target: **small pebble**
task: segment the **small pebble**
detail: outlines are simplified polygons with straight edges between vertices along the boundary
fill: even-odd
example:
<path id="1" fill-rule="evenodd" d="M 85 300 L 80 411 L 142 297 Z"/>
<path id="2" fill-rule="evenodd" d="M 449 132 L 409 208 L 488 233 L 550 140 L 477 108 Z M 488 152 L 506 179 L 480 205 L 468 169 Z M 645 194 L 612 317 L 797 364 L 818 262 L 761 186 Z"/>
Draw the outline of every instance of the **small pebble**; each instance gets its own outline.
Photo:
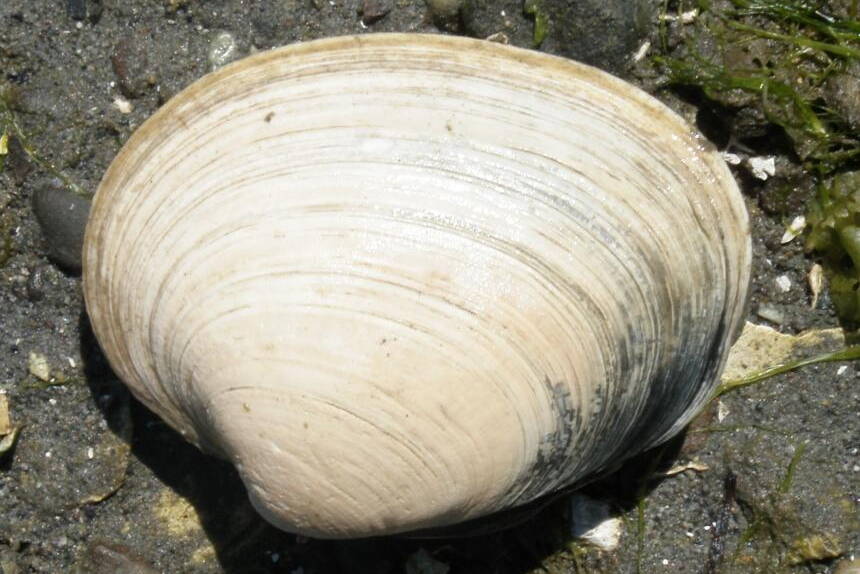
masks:
<path id="1" fill-rule="evenodd" d="M 776 285 L 781 292 L 786 293 L 790 291 L 792 283 L 790 279 L 785 275 L 779 275 L 775 280 Z"/>
<path id="2" fill-rule="evenodd" d="M 123 97 L 118 95 L 114 98 L 113 102 L 113 106 L 119 111 L 123 114 L 129 114 L 134 110 L 133 105 L 130 101 Z"/>
<path id="3" fill-rule="evenodd" d="M 127 98 L 138 98 L 158 83 L 157 62 L 149 60 L 154 51 L 156 41 L 152 36 L 149 30 L 143 28 L 122 36 L 115 46 L 111 55 L 111 65 L 119 88 Z"/>
<path id="4" fill-rule="evenodd" d="M 763 304 L 758 307 L 756 312 L 758 316 L 766 320 L 779 325 L 783 324 L 785 320 L 783 312 L 771 305 L 767 304 Z"/>
<path id="5" fill-rule="evenodd" d="M 427 0 L 427 5 L 429 9 L 431 16 L 435 19 L 445 20 L 455 18 L 464 5 L 464 0 Z"/>
<path id="6" fill-rule="evenodd" d="M 232 34 L 226 31 L 221 31 L 211 40 L 208 56 L 209 62 L 213 70 L 226 64 L 235 59 L 238 55 L 238 48 L 236 40 Z"/>
<path id="7" fill-rule="evenodd" d="M 508 36 L 503 32 L 497 32 L 485 38 L 486 41 L 498 43 L 506 45 L 510 43 Z"/>
<path id="8" fill-rule="evenodd" d="M 725 151 L 721 153 L 721 154 L 725 162 L 731 165 L 738 165 L 741 163 L 742 159 L 738 154 L 730 152 Z"/>
<path id="9" fill-rule="evenodd" d="M 87 13 L 86 0 L 67 0 L 66 7 L 68 16 L 74 20 L 82 20 L 86 18 Z"/>
<path id="10" fill-rule="evenodd" d="M 81 256 L 84 232 L 91 204 L 90 200 L 79 196 L 69 191 L 55 187 L 41 187 L 35 192 L 33 198 L 33 209 L 49 248 L 49 254 L 59 265 L 71 271 L 79 272 L 81 268 Z"/>
<path id="11" fill-rule="evenodd" d="M 102 4 L 102 0 L 66 0 L 66 11 L 69 18 L 76 21 L 76 27 L 82 28 L 82 20 L 88 19 L 89 21 L 94 23 L 98 21 L 102 13 L 103 8 Z"/>
<path id="12" fill-rule="evenodd" d="M 362 6 L 359 11 L 361 16 L 361 20 L 364 25 L 371 25 L 385 17 L 391 10 L 391 6 L 388 0 L 363 0 Z"/>
<path id="13" fill-rule="evenodd" d="M 50 268 L 41 264 L 31 270 L 26 285 L 26 296 L 29 301 L 34 302 L 41 301 L 44 297 L 49 281 Z"/>

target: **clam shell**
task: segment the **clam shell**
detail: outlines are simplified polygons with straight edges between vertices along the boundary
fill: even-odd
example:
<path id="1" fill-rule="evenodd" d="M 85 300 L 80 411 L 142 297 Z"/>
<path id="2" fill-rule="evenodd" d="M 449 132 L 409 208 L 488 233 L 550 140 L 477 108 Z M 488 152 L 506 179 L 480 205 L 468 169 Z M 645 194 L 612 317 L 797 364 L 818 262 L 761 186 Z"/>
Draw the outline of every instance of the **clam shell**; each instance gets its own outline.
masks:
<path id="1" fill-rule="evenodd" d="M 614 77 L 575 62 L 488 42 L 441 36 L 377 35 L 316 41 L 258 54 L 203 77 L 166 104 L 132 136 L 105 174 L 94 201 L 84 247 L 84 291 L 93 328 L 114 369 L 140 400 L 195 444 L 235 462 L 253 503 L 265 518 L 284 530 L 320 537 L 358 537 L 442 526 L 513 508 L 594 475 L 678 432 L 711 394 L 742 315 L 748 284 L 750 249 L 746 211 L 731 174 L 711 145 L 657 100 Z"/>

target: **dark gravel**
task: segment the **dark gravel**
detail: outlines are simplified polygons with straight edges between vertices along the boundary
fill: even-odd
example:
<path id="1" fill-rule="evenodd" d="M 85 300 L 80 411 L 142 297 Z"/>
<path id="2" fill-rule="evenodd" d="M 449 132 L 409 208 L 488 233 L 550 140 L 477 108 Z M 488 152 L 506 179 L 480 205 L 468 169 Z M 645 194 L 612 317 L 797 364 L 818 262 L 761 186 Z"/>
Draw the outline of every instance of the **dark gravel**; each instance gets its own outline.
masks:
<path id="1" fill-rule="evenodd" d="M 24 425 L 15 448 L 0 458 L 0 572 L 135 572 L 289 572 L 410 572 L 550 572 L 826 573 L 834 570 L 833 554 L 860 554 L 860 393 L 855 365 L 829 364 L 800 371 L 727 395 L 722 400 L 729 413 L 721 423 L 709 410 L 695 430 L 663 452 L 662 468 L 695 457 L 710 468 L 661 480 L 648 479 L 654 452 L 590 489 L 592 495 L 610 499 L 625 528 L 619 550 L 605 555 L 567 540 L 565 501 L 557 502 L 526 524 L 503 533 L 459 540 L 311 541 L 277 532 L 253 513 L 234 469 L 190 446 L 134 400 L 110 372 L 92 339 L 83 310 L 77 260 L 80 224 L 87 206 L 57 186 L 48 164 L 91 193 L 115 154 L 134 129 L 169 97 L 213 68 L 213 58 L 233 58 L 279 45 L 333 35 L 387 31 L 454 32 L 483 36 L 501 33 L 513 45 L 534 46 L 534 16 L 524 16 L 522 0 L 469 0 L 457 3 L 434 0 L 435 14 L 420 0 L 283 0 L 276 2 L 229 0 L 3 0 L 0 6 L 0 85 L 41 166 L 13 139 L 0 182 L 0 390 L 7 392 L 14 422 Z M 764 303 L 781 311 L 783 332 L 837 325 L 825 295 L 815 311 L 810 309 L 805 277 L 811 265 L 798 241 L 781 245 L 786 210 L 799 215 L 804 198 L 775 209 L 771 203 L 782 196 L 740 168 L 738 172 L 754 222 L 755 271 L 751 312 Z M 550 30 L 539 48 L 558 54 L 576 56 L 631 78 L 630 57 L 646 36 L 656 40 L 656 12 L 662 2 L 546 0 L 538 6 L 547 16 Z M 822 559 L 790 564 L 804 542 L 835 549 Z M 703 119 L 694 105 L 665 91 L 657 94 L 691 121 Z M 51 370 L 46 381 L 34 376 L 28 368 L 33 358 L 46 360 Z M 839 85 L 826 88 L 848 101 L 854 93 Z M 774 280 L 782 274 L 792 281 L 788 292 L 781 291 Z M 790 181 L 791 158 L 779 157 L 785 176 Z"/>

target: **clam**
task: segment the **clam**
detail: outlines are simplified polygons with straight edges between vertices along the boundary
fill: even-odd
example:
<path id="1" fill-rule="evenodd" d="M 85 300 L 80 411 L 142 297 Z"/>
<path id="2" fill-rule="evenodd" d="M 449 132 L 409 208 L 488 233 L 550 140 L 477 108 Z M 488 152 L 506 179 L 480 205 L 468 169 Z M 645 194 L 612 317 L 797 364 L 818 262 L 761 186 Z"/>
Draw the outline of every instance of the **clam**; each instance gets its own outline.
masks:
<path id="1" fill-rule="evenodd" d="M 283 530 L 316 537 L 343 538 L 406 532 L 454 524 L 529 503 L 594 476 L 678 433 L 710 396 L 742 318 L 749 276 L 750 244 L 745 206 L 729 171 L 713 147 L 665 106 L 636 88 L 589 66 L 531 51 L 463 38 L 415 35 L 378 35 L 320 40 L 257 54 L 207 75 L 172 99 L 134 133 L 108 169 L 95 196 L 84 244 L 84 291 L 91 324 L 111 364 L 136 397 L 192 442 L 235 463 L 257 511 Z"/>

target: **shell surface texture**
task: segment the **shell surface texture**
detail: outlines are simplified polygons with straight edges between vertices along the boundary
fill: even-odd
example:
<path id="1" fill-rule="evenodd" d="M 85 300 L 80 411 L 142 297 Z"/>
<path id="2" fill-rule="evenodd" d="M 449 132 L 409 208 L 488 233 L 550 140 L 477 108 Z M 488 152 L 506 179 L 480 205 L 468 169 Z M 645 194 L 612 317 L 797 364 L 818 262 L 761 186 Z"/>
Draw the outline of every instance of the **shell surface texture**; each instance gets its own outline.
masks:
<path id="1" fill-rule="evenodd" d="M 515 508 L 607 469 L 679 432 L 710 395 L 742 318 L 749 276 L 750 244 L 746 211 L 733 178 L 715 149 L 666 107 L 643 92 L 596 69 L 545 54 L 464 38 L 394 34 L 320 40 L 260 53 L 207 75 L 176 96 L 134 133 L 106 172 L 94 200 L 84 245 L 84 292 L 93 328 L 114 369 L 139 399 L 192 442 L 235 463 L 258 512 L 284 530 L 316 537 L 350 538 L 440 527 Z"/>

